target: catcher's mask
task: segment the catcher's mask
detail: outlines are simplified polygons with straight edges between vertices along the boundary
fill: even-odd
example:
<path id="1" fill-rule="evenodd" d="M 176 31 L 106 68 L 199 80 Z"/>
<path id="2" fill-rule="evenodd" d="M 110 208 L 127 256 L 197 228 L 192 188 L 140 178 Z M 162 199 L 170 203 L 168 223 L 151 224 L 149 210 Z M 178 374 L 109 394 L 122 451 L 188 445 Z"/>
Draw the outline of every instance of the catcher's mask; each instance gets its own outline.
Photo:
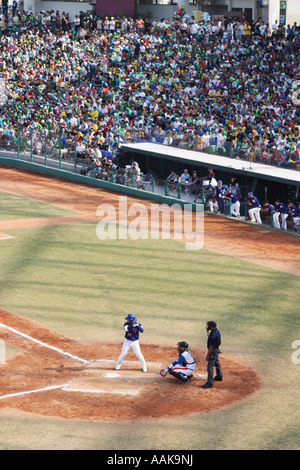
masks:
<path id="1" fill-rule="evenodd" d="M 179 352 L 181 352 L 181 348 L 188 349 L 189 346 L 187 342 L 183 341 L 182 342 L 178 342 L 177 344 L 177 348 Z"/>
<path id="2" fill-rule="evenodd" d="M 213 321 L 208 321 L 206 324 L 206 329 L 208 333 L 210 329 L 210 327 L 211 327 L 215 328 L 217 325 L 217 323 Z"/>

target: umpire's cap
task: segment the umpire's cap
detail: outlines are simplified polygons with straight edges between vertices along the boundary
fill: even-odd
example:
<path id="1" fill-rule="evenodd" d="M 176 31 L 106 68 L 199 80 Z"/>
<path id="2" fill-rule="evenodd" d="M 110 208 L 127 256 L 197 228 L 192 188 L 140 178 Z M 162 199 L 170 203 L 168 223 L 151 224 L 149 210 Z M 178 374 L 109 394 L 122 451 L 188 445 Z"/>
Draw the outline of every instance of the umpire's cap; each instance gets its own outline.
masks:
<path id="1" fill-rule="evenodd" d="M 206 323 L 207 327 L 211 327 L 215 328 L 217 325 L 218 324 L 214 321 L 209 321 Z"/>

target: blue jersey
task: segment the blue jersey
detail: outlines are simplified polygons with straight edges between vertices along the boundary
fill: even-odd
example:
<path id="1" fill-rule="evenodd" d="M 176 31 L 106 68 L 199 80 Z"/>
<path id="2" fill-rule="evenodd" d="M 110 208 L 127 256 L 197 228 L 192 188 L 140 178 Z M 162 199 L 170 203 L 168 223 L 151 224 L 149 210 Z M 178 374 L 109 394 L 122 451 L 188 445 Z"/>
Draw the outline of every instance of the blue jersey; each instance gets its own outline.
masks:
<path id="1" fill-rule="evenodd" d="M 126 322 L 123 327 L 125 331 L 125 338 L 130 341 L 135 341 L 139 339 L 139 335 L 140 331 L 142 334 L 144 331 L 144 330 L 141 324 L 137 322 L 133 325 L 128 322 Z"/>
<path id="2" fill-rule="evenodd" d="M 218 349 L 221 343 L 221 336 L 220 331 L 216 328 L 212 330 L 211 330 L 207 340 L 207 346 L 208 350 L 212 345 L 213 349 Z"/>
<path id="3" fill-rule="evenodd" d="M 231 199 L 232 203 L 236 203 L 238 200 L 237 196 L 233 193 L 229 193 L 228 195 L 227 193 L 227 197 L 229 197 Z"/>
<path id="4" fill-rule="evenodd" d="M 300 216 L 300 208 L 296 208 L 296 210 L 293 214 L 293 216 L 298 217 Z"/>
<path id="5" fill-rule="evenodd" d="M 299 210 L 295 205 L 292 205 L 292 206 L 288 208 L 288 211 L 292 213 L 291 216 L 298 216 L 300 212 L 300 208 Z"/>
<path id="6" fill-rule="evenodd" d="M 269 203 L 270 204 L 268 204 L 264 206 L 263 207 L 263 208 L 268 210 L 270 212 L 275 211 L 275 206 L 273 206 L 273 205 Z"/>
<path id="7" fill-rule="evenodd" d="M 227 190 L 224 186 L 218 187 L 220 186 L 216 186 L 215 190 L 217 198 L 220 198 L 226 194 Z"/>
<path id="8" fill-rule="evenodd" d="M 248 197 L 248 202 L 251 203 L 252 206 L 255 207 L 260 207 L 260 203 L 258 199 L 254 196 L 251 198 L 252 197 Z"/>
<path id="9" fill-rule="evenodd" d="M 277 212 L 284 213 L 288 213 L 288 209 L 287 208 L 283 203 L 279 203 L 279 204 L 275 206 L 275 211 Z"/>

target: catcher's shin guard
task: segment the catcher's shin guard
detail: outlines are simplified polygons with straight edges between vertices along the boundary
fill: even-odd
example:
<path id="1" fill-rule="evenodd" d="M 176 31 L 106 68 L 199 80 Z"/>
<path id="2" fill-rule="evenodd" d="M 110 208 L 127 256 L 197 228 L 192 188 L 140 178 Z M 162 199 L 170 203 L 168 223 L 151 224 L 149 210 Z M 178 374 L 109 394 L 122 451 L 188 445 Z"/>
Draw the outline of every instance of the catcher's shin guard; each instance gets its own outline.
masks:
<path id="1" fill-rule="evenodd" d="M 173 370 L 169 370 L 169 374 L 174 376 L 175 377 L 179 380 L 182 381 L 182 380 L 186 381 L 187 380 L 187 376 L 185 374 L 178 372 L 174 372 Z"/>

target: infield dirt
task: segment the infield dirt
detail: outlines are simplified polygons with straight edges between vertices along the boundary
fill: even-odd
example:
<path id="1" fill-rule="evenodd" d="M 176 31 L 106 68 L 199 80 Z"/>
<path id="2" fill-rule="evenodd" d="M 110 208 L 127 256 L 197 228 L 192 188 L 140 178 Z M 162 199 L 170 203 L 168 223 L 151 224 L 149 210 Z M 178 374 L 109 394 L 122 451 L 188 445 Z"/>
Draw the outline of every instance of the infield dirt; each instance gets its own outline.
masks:
<path id="1" fill-rule="evenodd" d="M 174 358 L 174 350 L 154 345 L 143 345 L 143 355 L 152 362 L 148 373 L 143 374 L 135 356 L 129 353 L 127 357 L 128 362 L 114 377 L 114 363 L 120 351 L 121 344 L 81 344 L 16 315 L 1 310 L 0 322 L 44 343 L 91 362 L 87 364 L 78 362 L 0 327 L 0 339 L 22 348 L 23 352 L 8 360 L 5 366 L 0 364 L 0 406 L 48 416 L 57 416 L 68 419 L 75 419 L 113 421 L 148 419 L 205 412 L 224 407 L 245 399 L 255 393 L 262 386 L 262 380 L 250 366 L 236 358 L 225 355 L 221 356 L 225 380 L 220 384 L 216 383 L 212 390 L 200 389 L 206 378 L 206 370 L 197 370 L 193 379 L 183 387 L 174 386 L 174 377 L 163 378 L 158 375 L 164 357 L 164 366 Z M 96 188 L 8 168 L 1 168 L 0 178 L 2 191 L 36 199 L 63 208 L 77 212 L 76 216 L 0 220 L 0 230 L 4 238 L 7 230 L 26 227 L 97 221 L 96 212 L 97 205 L 104 202 L 117 205 L 119 194 Z M 213 252 L 224 254 L 263 266 L 300 276 L 300 238 L 282 232 L 268 230 L 262 227 L 205 214 L 205 228 L 204 248 Z M 106 393 L 113 382 L 115 389 L 124 394 L 121 399 L 117 393 Z M 53 386 L 57 388 L 36 393 L 24 393 Z M 203 359 L 205 351 L 193 351 L 195 356 Z M 129 201 L 140 203 L 140 199 L 129 197 Z M 182 405 L 188 398 L 188 406 L 185 411 Z M 152 201 L 143 200 L 143 204 L 150 205 Z M 132 390 L 139 390 L 132 399 Z M 1 398 L 11 394 L 15 396 Z"/>

